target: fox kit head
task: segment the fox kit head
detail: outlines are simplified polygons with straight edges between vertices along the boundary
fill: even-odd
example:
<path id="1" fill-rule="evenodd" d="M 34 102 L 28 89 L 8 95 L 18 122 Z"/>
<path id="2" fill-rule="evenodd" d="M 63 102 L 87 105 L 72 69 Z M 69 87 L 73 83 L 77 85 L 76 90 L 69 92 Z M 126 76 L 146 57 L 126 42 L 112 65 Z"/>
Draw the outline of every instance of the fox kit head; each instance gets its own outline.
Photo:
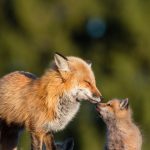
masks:
<path id="1" fill-rule="evenodd" d="M 56 145 L 56 150 L 73 150 L 74 146 L 74 140 L 71 138 L 67 139 L 63 142 L 54 144 Z"/>
<path id="2" fill-rule="evenodd" d="M 128 98 L 121 100 L 115 99 L 111 100 L 106 103 L 101 103 L 97 104 L 97 108 L 96 108 L 100 115 L 100 116 L 104 121 L 105 122 L 109 122 L 113 120 L 125 119 L 128 118 L 130 113 L 129 104 Z"/>
<path id="3" fill-rule="evenodd" d="M 54 56 L 54 61 L 52 65 L 52 69 L 53 69 L 59 73 L 59 78 L 61 78 L 64 90 L 63 88 L 62 90 L 67 93 L 71 93 L 71 97 L 72 96 L 78 101 L 84 100 L 88 100 L 93 103 L 100 102 L 101 98 L 101 94 L 99 91 L 96 86 L 95 78 L 93 72 L 91 68 L 91 64 L 90 64 L 79 58 L 75 57 L 65 57 L 57 53 Z"/>

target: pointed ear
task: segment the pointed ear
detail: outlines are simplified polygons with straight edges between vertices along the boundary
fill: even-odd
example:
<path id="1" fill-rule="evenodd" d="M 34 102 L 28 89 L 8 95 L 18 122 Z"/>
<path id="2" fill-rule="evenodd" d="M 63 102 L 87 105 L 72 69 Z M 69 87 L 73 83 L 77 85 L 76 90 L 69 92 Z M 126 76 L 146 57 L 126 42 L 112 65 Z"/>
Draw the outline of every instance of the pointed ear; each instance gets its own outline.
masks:
<path id="1" fill-rule="evenodd" d="M 121 110 L 126 109 L 128 109 L 129 105 L 129 101 L 127 97 L 126 99 L 121 100 L 120 104 L 120 108 Z"/>
<path id="2" fill-rule="evenodd" d="M 86 62 L 91 68 L 92 66 L 92 61 L 90 60 L 86 60 Z"/>
<path id="3" fill-rule="evenodd" d="M 64 56 L 58 53 L 55 53 L 54 58 L 55 63 L 56 65 L 60 71 L 70 71 L 68 61 L 68 59 Z"/>
<path id="4" fill-rule="evenodd" d="M 70 139 L 65 140 L 64 144 L 63 148 L 64 146 L 64 150 L 73 150 L 74 146 L 74 139 L 72 138 L 68 138 Z"/>

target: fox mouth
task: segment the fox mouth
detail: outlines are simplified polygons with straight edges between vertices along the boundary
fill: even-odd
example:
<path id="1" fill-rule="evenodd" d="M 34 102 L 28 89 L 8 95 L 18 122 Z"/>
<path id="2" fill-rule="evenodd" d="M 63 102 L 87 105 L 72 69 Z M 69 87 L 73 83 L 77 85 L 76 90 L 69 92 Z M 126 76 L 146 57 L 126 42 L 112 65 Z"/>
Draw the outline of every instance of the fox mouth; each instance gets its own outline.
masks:
<path id="1" fill-rule="evenodd" d="M 101 110 L 97 105 L 96 107 L 96 111 L 98 112 L 98 116 L 101 118 L 103 118 L 102 113 L 101 115 Z"/>
<path id="2" fill-rule="evenodd" d="M 97 104 L 95 108 L 96 108 L 96 111 L 100 112 L 100 108 L 98 106 Z"/>
<path id="3" fill-rule="evenodd" d="M 86 99 L 90 102 L 95 104 L 101 102 L 101 99 L 99 98 L 93 98 L 89 97 L 86 93 L 86 95 L 88 99 Z"/>
<path id="4" fill-rule="evenodd" d="M 101 102 L 90 98 L 89 100 L 88 98 L 88 101 L 94 104 Z"/>
<path id="5" fill-rule="evenodd" d="M 87 101 L 89 101 L 91 103 L 96 104 L 100 102 L 101 101 L 94 100 L 90 98 L 88 98 Z M 81 102 L 83 100 L 76 99 L 77 102 Z"/>

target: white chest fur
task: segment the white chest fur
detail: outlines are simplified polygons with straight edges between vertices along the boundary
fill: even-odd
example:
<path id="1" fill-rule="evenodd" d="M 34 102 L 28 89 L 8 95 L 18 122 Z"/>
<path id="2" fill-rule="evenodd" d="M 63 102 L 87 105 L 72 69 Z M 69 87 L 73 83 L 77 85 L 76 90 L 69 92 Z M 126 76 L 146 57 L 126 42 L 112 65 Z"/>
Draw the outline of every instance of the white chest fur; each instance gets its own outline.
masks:
<path id="1" fill-rule="evenodd" d="M 68 96 L 68 95 L 66 96 L 62 96 L 64 97 L 60 98 L 59 103 L 58 103 L 56 112 L 57 116 L 56 119 L 45 124 L 44 127 L 47 132 L 50 131 L 58 131 L 64 129 L 67 124 L 71 121 L 78 111 L 80 106 L 80 103 L 75 100 L 72 96 Z"/>

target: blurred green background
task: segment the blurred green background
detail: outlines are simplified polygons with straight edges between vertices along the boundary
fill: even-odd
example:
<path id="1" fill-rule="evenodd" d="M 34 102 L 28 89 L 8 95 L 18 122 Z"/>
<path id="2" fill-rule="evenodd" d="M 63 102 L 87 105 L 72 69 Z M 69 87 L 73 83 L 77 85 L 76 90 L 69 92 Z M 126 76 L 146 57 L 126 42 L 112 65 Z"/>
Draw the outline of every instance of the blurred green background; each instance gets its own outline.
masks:
<path id="1" fill-rule="evenodd" d="M 40 76 L 49 65 L 55 51 L 59 52 L 65 55 L 74 55 L 86 59 L 90 59 L 93 63 L 93 69 L 95 73 L 98 87 L 105 98 L 110 99 L 115 97 L 120 98 L 129 97 L 134 113 L 133 117 L 141 129 L 144 139 L 143 150 L 150 150 L 150 144 L 150 65 L 150 1 L 130 0 L 81 0 L 16 0 L 0 0 L 0 76 L 15 70 L 23 70 L 31 72 Z M 69 137 L 74 137 L 75 141 L 75 150 L 102 150 L 104 145 L 105 137 L 105 125 L 98 116 L 93 105 L 86 102 L 83 102 L 80 111 L 76 117 L 67 127 L 64 131 L 55 134 L 56 141 L 61 141 Z M 28 133 L 24 132 L 21 137 L 19 144 L 20 150 L 28 150 L 30 141 Z"/>

